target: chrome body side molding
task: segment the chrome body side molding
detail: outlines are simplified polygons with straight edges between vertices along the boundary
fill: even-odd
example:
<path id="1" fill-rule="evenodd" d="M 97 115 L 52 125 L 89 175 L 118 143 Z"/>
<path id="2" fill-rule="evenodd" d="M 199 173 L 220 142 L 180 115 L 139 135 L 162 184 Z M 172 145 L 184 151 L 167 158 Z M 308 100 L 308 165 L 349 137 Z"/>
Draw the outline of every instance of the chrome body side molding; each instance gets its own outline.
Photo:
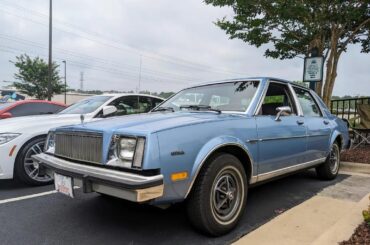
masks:
<path id="1" fill-rule="evenodd" d="M 292 166 L 276 170 L 258 175 L 257 178 L 257 182 L 263 181 L 286 174 L 296 171 L 308 168 L 319 164 L 324 162 L 327 159 L 325 158 L 321 158 L 319 159 L 307 162 Z"/>

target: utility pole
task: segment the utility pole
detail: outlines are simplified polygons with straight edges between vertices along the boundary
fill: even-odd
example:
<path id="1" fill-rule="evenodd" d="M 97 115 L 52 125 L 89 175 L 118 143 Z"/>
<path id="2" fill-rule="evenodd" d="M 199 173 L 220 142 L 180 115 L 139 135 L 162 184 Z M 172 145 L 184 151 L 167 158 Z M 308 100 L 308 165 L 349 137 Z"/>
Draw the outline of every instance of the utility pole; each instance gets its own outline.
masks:
<path id="1" fill-rule="evenodd" d="M 140 55 L 140 59 L 139 74 L 139 80 L 138 89 L 138 93 L 140 93 L 141 79 L 142 65 L 142 55 Z"/>
<path id="2" fill-rule="evenodd" d="M 61 61 L 64 63 L 64 84 L 65 82 L 64 87 L 65 88 L 64 95 L 64 103 L 67 104 L 67 77 L 66 79 L 67 74 L 66 69 L 67 71 L 66 64 L 66 60 Z"/>
<path id="3" fill-rule="evenodd" d="M 84 87 L 84 83 L 83 85 L 84 79 L 84 73 L 82 72 L 80 72 L 80 90 L 83 91 Z"/>
<path id="4" fill-rule="evenodd" d="M 50 0 L 49 9 L 49 51 L 48 70 L 48 100 L 51 101 L 52 93 L 52 0 Z"/>

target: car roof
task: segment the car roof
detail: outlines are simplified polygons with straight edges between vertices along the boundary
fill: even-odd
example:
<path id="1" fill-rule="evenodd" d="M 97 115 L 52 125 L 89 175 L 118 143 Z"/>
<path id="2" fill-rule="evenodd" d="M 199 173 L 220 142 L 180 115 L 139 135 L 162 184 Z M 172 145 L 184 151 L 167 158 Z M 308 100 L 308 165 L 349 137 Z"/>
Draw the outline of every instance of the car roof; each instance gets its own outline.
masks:
<path id="1" fill-rule="evenodd" d="M 165 99 L 157 96 L 147 94 L 131 93 L 102 93 L 104 94 L 96 95 L 94 96 L 110 96 L 114 97 L 131 96 L 143 96 L 155 98 L 162 100 L 163 100 Z"/>
<path id="2" fill-rule="evenodd" d="M 285 83 L 289 83 L 296 86 L 306 89 L 308 89 L 308 88 L 299 84 L 291 82 L 291 81 L 279 78 L 273 77 L 247 77 L 243 78 L 243 77 L 241 78 L 229 79 L 213 81 L 206 82 L 198 84 L 189 87 L 195 87 L 209 85 L 222 83 L 233 82 L 241 81 L 254 80 L 265 80 L 263 81 L 271 80 L 280 82 Z"/>
<path id="3" fill-rule="evenodd" d="M 40 103 L 47 104 L 51 104 L 61 106 L 66 108 L 67 107 L 65 104 L 57 102 L 41 100 L 22 100 L 18 101 L 9 101 L 2 104 L 9 104 L 8 106 L 0 110 L 0 114 L 1 113 L 7 112 L 16 107 L 23 104 Z"/>
<path id="4" fill-rule="evenodd" d="M 14 101 L 14 104 L 13 105 L 15 106 L 23 104 L 33 103 L 37 103 L 52 104 L 61 106 L 66 107 L 68 106 L 64 104 L 63 103 L 51 101 L 41 100 L 21 100 L 19 101 Z"/>

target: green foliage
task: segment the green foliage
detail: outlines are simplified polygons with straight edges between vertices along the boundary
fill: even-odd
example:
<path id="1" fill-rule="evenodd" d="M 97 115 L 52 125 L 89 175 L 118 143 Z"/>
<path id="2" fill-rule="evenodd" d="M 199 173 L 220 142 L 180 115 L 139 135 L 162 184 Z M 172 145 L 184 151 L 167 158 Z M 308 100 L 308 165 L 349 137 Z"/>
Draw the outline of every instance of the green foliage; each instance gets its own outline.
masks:
<path id="1" fill-rule="evenodd" d="M 325 103 L 329 106 L 337 73 L 338 63 L 342 53 L 347 51 L 348 44 L 360 44 L 364 53 L 370 52 L 370 0 L 271 0 L 203 0 L 208 4 L 219 7 L 231 7 L 234 12 L 234 16 L 221 18 L 215 23 L 233 39 L 239 39 L 257 47 L 265 47 L 265 56 L 277 59 L 289 59 L 309 56 L 312 49 L 316 48 L 319 54 L 324 57 L 326 64 L 325 80 L 317 84 L 316 91 L 323 99 Z"/>
<path id="2" fill-rule="evenodd" d="M 369 204 L 368 210 L 364 210 L 363 213 L 364 220 L 370 227 L 370 206 Z M 370 195 L 369 198 L 370 200 Z"/>
<path id="3" fill-rule="evenodd" d="M 11 61 L 15 66 L 19 70 L 14 76 L 17 82 L 12 83 L 14 87 L 23 93 L 36 98 L 43 100 L 47 98 L 48 94 L 48 64 L 44 60 L 37 57 L 33 59 L 26 54 L 21 55 L 16 57 L 16 61 Z M 55 63 L 53 63 L 52 68 L 52 90 L 53 94 L 61 94 L 64 90 L 64 85 L 61 81 L 59 74 L 58 65 Z"/>
<path id="4" fill-rule="evenodd" d="M 273 104 L 277 103 L 282 104 L 284 103 L 284 96 L 282 95 L 277 95 L 273 96 L 266 96 L 264 100 L 263 104 Z"/>
<path id="5" fill-rule="evenodd" d="M 235 14 L 231 20 L 225 17 L 215 23 L 228 34 L 231 39 L 237 38 L 257 47 L 266 44 L 271 44 L 274 46 L 269 45 L 265 52 L 265 56 L 274 58 L 285 59 L 290 59 L 300 55 L 306 56 L 312 47 L 318 47 L 321 52 L 330 49 L 334 44 L 339 47 L 346 49 L 347 43 L 360 43 L 362 46 L 362 52 L 370 52 L 370 40 L 369 35 L 370 23 L 369 19 L 370 13 L 369 9 L 370 5 L 368 0 L 323 0 L 319 1 L 311 0 L 276 0 L 272 1 L 266 0 L 205 0 L 206 3 L 221 7 L 226 6 L 231 7 Z M 339 29 L 338 36 L 338 40 L 333 44 L 333 28 Z"/>

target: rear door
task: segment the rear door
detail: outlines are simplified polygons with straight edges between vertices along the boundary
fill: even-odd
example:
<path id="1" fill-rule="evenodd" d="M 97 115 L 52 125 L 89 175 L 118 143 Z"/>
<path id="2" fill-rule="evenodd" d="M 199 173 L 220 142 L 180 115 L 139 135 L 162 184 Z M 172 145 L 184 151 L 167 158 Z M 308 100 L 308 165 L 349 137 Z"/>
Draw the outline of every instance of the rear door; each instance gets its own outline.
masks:
<path id="1" fill-rule="evenodd" d="M 293 86 L 294 90 L 296 94 L 302 109 L 306 127 L 307 129 L 307 160 L 310 161 L 321 159 L 326 157 L 329 151 L 329 143 L 331 131 L 330 121 L 324 117 L 322 112 L 318 104 L 312 95 L 308 90 Z"/>
<path id="2" fill-rule="evenodd" d="M 259 160 L 259 181 L 280 175 L 285 168 L 288 173 L 290 167 L 301 163 L 304 161 L 306 149 L 306 131 L 304 118 L 299 115 L 292 91 L 286 83 L 270 82 L 269 86 L 262 104 L 256 117 L 258 138 Z M 277 112 L 276 107 L 287 106 L 292 108 L 292 113 L 281 116 L 280 121 L 275 120 Z M 276 170 L 283 170 L 277 172 Z"/>

